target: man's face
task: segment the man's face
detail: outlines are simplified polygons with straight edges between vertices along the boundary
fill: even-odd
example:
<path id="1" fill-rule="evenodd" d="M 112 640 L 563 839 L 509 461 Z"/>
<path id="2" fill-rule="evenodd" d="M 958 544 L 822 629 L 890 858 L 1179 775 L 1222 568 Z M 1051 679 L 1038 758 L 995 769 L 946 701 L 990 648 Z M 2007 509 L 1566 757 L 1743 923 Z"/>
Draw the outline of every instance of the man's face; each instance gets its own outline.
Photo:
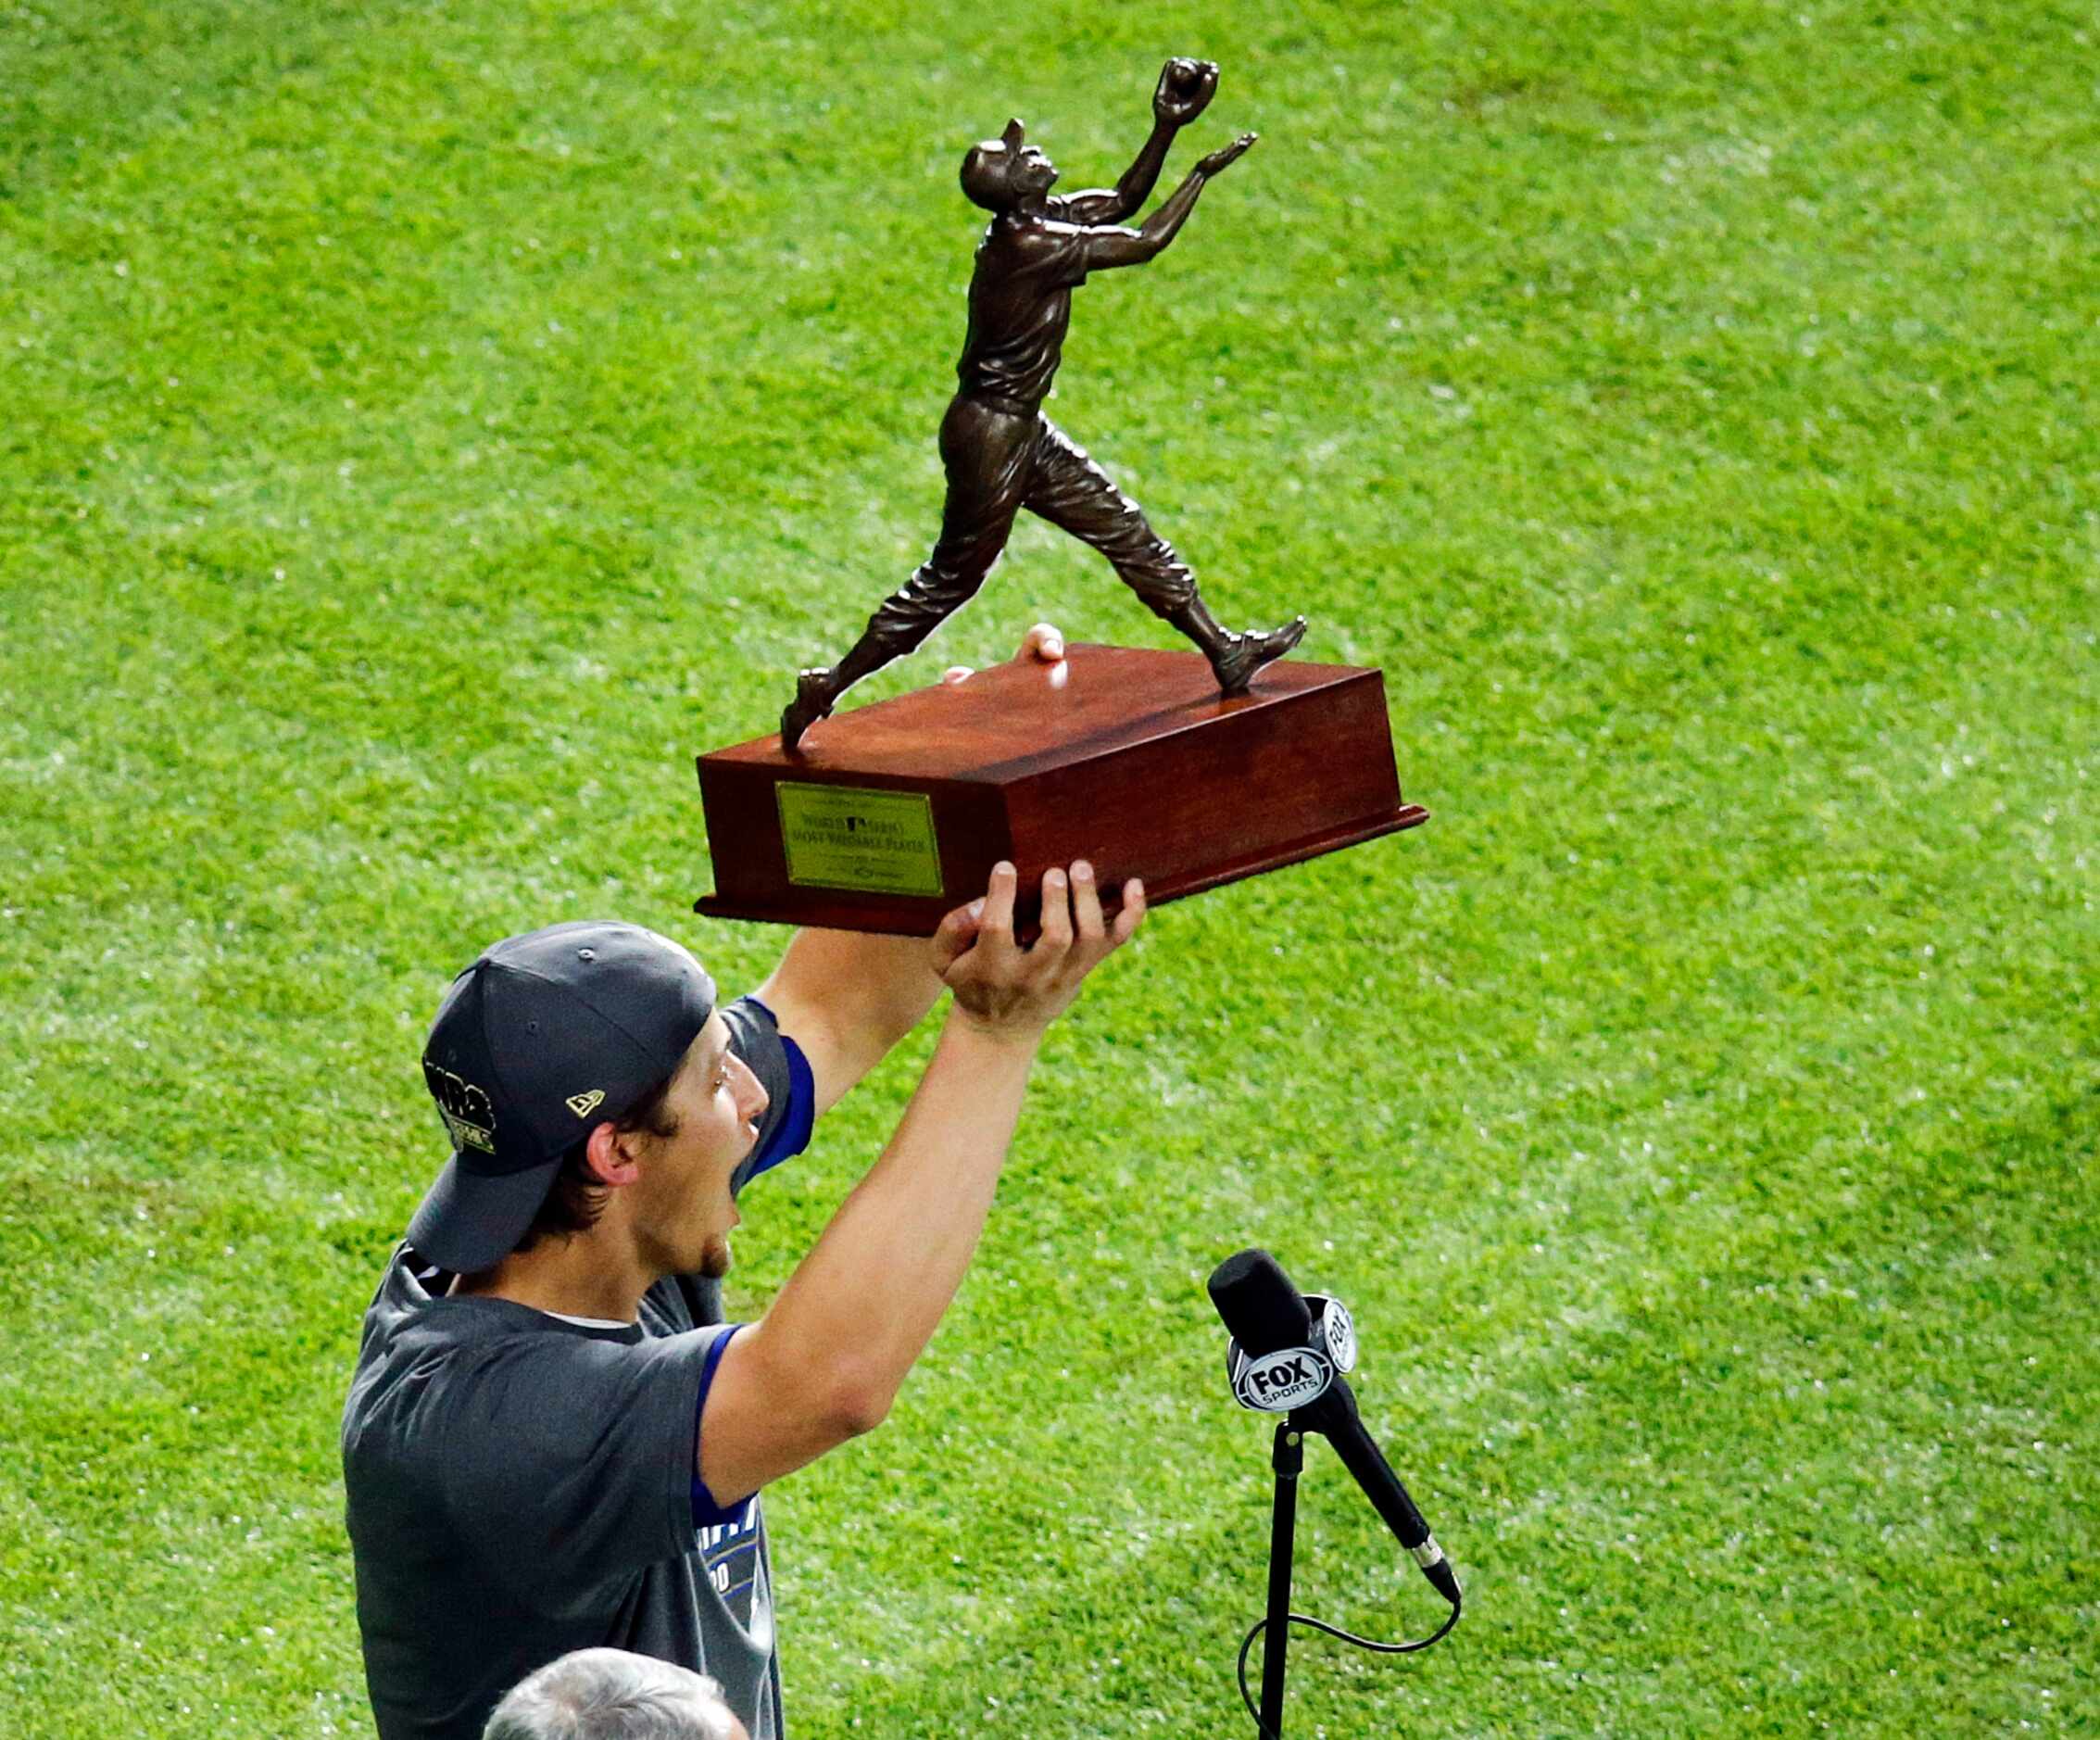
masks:
<path id="1" fill-rule="evenodd" d="M 635 1184 L 635 1226 L 655 1266 L 668 1273 L 698 1272 L 720 1278 L 732 1263 L 727 1234 L 741 1220 L 731 1190 L 732 1174 L 753 1147 L 769 1100 L 754 1074 L 730 1051 L 728 1029 L 719 1012 L 712 1014 L 673 1080 L 666 1108 L 677 1121 L 671 1137 L 641 1136 L 641 1176 Z"/>
<path id="2" fill-rule="evenodd" d="M 1017 118 L 1010 120 L 998 143 L 1005 154 L 1005 177 L 1008 189 L 1015 201 L 1045 193 L 1058 180 L 1058 170 L 1041 149 L 1026 141 L 1024 122 Z"/>
<path id="3" fill-rule="evenodd" d="M 1010 172 L 1011 183 L 1019 195 L 1041 195 L 1058 181 L 1059 172 L 1046 154 L 1034 145 L 1024 145 Z"/>

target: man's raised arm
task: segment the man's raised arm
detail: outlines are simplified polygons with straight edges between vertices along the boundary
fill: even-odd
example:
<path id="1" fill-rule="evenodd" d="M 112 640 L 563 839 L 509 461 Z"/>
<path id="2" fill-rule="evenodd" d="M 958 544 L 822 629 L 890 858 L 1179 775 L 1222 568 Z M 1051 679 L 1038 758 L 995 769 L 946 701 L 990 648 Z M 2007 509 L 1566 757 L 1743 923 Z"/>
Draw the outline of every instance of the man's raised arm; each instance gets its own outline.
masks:
<path id="1" fill-rule="evenodd" d="M 698 1473 L 717 1505 L 729 1506 L 879 1421 L 953 1297 L 976 1248 L 1022 1104 L 1026 1078 L 1046 1028 L 1072 1002 L 1088 974 L 1133 933 L 1145 912 L 1142 886 L 1127 882 L 1117 919 L 1106 922 L 1089 865 L 1045 873 L 1040 939 L 1024 951 L 1013 938 L 1016 874 L 1011 863 L 996 866 L 986 897 L 949 914 L 929 950 L 930 971 L 955 992 L 955 1003 L 916 1096 L 882 1156 L 848 1198 L 761 1319 L 729 1341 L 706 1399 L 698 1433 Z"/>
<path id="2" fill-rule="evenodd" d="M 1085 266 L 1088 272 L 1145 263 L 1163 252 L 1179 231 L 1210 178 L 1221 172 L 1256 143 L 1258 135 L 1246 132 L 1226 146 L 1203 158 L 1170 196 L 1136 230 L 1105 226 L 1089 233 L 1086 240 Z"/>
<path id="3" fill-rule="evenodd" d="M 1154 126 L 1144 146 L 1113 188 L 1072 195 L 1061 202 L 1070 221 L 1084 224 L 1118 224 L 1139 209 L 1151 195 L 1178 130 L 1200 117 L 1216 89 L 1219 75 L 1216 63 L 1176 57 L 1163 69 L 1153 98 Z"/>

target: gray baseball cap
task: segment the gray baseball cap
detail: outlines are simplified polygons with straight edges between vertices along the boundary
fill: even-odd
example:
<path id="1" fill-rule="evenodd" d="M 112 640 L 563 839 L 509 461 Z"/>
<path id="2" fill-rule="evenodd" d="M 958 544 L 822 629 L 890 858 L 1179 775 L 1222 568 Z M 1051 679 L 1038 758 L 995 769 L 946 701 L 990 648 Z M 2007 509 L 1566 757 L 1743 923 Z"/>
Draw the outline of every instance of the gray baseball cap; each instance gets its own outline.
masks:
<path id="1" fill-rule="evenodd" d="M 438 1010 L 423 1055 L 423 1071 L 455 1152 L 409 1223 L 407 1241 L 417 1253 L 447 1271 L 472 1273 L 488 1268 L 513 1250 L 547 1195 L 566 1151 L 601 1121 L 623 1116 L 676 1070 L 715 1008 L 715 984 L 684 946 L 645 928 L 614 920 L 564 923 L 505 939 L 490 948 L 455 979 Z"/>

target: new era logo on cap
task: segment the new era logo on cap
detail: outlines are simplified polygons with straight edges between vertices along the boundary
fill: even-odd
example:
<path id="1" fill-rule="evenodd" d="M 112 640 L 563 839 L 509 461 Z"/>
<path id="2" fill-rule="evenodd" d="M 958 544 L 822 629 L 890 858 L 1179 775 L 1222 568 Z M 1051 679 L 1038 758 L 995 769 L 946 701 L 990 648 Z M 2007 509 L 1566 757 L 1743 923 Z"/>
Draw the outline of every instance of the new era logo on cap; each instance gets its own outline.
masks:
<path id="1" fill-rule="evenodd" d="M 590 1113 L 604 1102 L 606 1095 L 601 1090 L 593 1090 L 589 1091 L 567 1096 L 565 1103 L 573 1114 L 580 1119 L 587 1118 Z"/>

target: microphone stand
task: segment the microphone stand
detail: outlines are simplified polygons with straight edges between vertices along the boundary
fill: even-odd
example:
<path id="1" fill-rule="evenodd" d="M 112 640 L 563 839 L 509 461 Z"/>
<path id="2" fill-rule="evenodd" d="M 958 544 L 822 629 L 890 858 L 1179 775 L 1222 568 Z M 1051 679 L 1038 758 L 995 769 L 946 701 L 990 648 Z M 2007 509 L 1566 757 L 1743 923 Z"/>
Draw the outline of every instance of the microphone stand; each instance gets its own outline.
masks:
<path id="1" fill-rule="evenodd" d="M 1292 1576 L 1298 1482 L 1303 1461 L 1302 1441 L 1305 1430 L 1293 1412 L 1277 1423 L 1272 1449 L 1272 1467 L 1276 1474 L 1259 1720 L 1264 1740 L 1281 1740 Z"/>
<path id="2" fill-rule="evenodd" d="M 1290 1622 L 1296 1508 L 1305 1434 L 1320 1431 L 1299 1411 L 1291 1411 L 1276 1427 L 1271 1459 L 1276 1483 L 1273 1504 L 1266 1614 L 1264 1623 L 1262 1686 L 1257 1717 L 1260 1740 L 1282 1740 L 1288 1642 Z M 1461 1609 L 1455 1580 L 1440 1553 L 1435 1567 L 1425 1567 L 1425 1572 L 1452 1604 L 1450 1612 L 1438 1631 L 1419 1641 L 1378 1644 L 1315 1620 L 1302 1621 L 1343 1641 L 1378 1654 L 1405 1655 L 1427 1649 L 1448 1635 L 1458 1620 Z M 1241 1650 L 1241 1692 L 1245 1696 L 1245 1646 Z"/>

